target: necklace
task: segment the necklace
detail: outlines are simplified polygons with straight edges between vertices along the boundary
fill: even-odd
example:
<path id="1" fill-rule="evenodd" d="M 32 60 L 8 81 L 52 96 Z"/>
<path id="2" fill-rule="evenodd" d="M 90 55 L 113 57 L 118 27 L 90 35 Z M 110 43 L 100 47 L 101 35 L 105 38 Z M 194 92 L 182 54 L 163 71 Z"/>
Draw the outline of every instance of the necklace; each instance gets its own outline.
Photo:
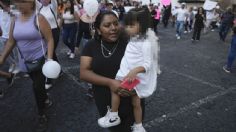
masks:
<path id="1" fill-rule="evenodd" d="M 117 47 L 119 43 L 119 41 L 114 45 L 116 46 L 111 47 L 113 48 L 109 50 L 109 49 L 105 47 L 101 39 L 101 47 L 102 55 L 106 58 L 108 58 L 112 56 L 116 50 Z M 104 50 L 109 53 L 107 54 L 109 55 L 105 55 Z"/>

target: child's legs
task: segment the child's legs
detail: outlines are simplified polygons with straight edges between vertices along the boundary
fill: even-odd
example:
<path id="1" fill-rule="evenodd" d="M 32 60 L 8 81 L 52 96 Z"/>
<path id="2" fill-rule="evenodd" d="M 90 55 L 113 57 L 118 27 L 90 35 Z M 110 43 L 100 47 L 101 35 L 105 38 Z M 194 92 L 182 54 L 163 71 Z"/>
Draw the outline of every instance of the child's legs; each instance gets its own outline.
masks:
<path id="1" fill-rule="evenodd" d="M 140 98 L 136 95 L 134 96 L 132 96 L 132 102 L 134 113 L 135 123 L 137 124 L 142 123 L 142 110 Z"/>
<path id="2" fill-rule="evenodd" d="M 117 94 L 113 92 L 111 92 L 112 98 L 111 106 L 112 104 L 111 112 L 118 112 L 118 110 L 120 103 L 120 96 Z"/>

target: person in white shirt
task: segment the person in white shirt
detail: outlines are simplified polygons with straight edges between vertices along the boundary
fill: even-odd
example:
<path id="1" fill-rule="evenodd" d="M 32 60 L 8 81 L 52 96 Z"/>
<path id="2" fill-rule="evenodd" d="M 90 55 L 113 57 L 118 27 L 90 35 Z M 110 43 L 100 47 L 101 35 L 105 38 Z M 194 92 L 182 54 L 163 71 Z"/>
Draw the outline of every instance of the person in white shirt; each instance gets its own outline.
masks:
<path id="1" fill-rule="evenodd" d="M 60 30 L 59 25 L 57 19 L 58 21 L 58 11 L 57 13 L 58 5 L 57 0 L 36 0 L 36 6 L 38 13 L 42 14 L 46 19 L 50 25 L 50 26 L 52 30 L 54 42 L 54 50 L 56 50 L 59 39 L 60 34 Z M 58 61 L 58 60 L 54 52 L 53 58 L 54 57 L 53 59 L 57 61 Z"/>
<path id="2" fill-rule="evenodd" d="M 205 33 L 211 28 L 211 24 L 214 19 L 214 9 L 210 10 L 206 10 L 206 20 L 205 24 L 204 33 Z"/>
<path id="3" fill-rule="evenodd" d="M 10 8 L 10 0 L 8 4 L 8 2 L 0 1 L 0 7 L 1 5 L 2 9 L 0 9 L 0 26 L 2 31 L 2 35 L 0 37 L 0 47 L 3 48 L 5 45 L 9 37 L 9 33 L 11 20 L 11 15 L 13 15 Z M 7 60 L 7 64 L 8 62 L 10 66 L 8 71 L 13 73 L 16 74 L 20 72 L 19 67 L 18 52 L 16 48 L 14 48 L 11 53 Z M 2 50 L 4 49 L 0 49 Z"/>
<path id="4" fill-rule="evenodd" d="M 77 29 L 77 23 L 79 20 L 78 13 L 76 12 L 78 9 L 79 8 L 75 8 L 73 0 L 68 0 L 65 5 L 65 9 L 62 15 L 62 19 L 63 35 L 63 41 L 66 46 L 70 49 L 68 53 L 67 54 L 71 60 L 72 59 L 75 58 L 75 41 Z"/>
<path id="5" fill-rule="evenodd" d="M 185 3 L 182 3 L 181 6 L 181 8 L 176 10 L 176 12 L 174 12 L 174 15 L 176 15 L 176 35 L 177 39 L 180 39 L 181 35 L 183 31 L 184 23 L 188 16 L 188 12 L 185 8 Z"/>
<path id="6" fill-rule="evenodd" d="M 158 51 L 159 53 L 158 46 L 159 46 L 158 39 L 155 34 L 155 33 L 151 28 L 151 15 L 147 7 L 141 8 L 135 8 L 130 10 L 125 17 L 124 22 L 127 31 L 131 38 L 126 48 L 125 53 L 121 61 L 120 68 L 116 75 L 116 79 L 124 82 L 127 81 L 132 84 L 136 79 L 140 80 L 140 83 L 133 87 L 137 94 L 132 96 L 132 101 L 134 113 L 135 121 L 132 132 L 146 132 L 142 124 L 142 110 L 140 102 L 140 98 L 145 98 L 150 96 L 155 91 L 156 87 L 157 79 L 157 75 L 160 71 L 157 63 L 158 61 Z M 99 119 L 98 120 L 98 125 L 104 128 L 115 126 L 121 123 L 120 118 L 118 115 L 118 109 L 120 102 L 120 96 L 116 93 L 112 91 L 112 106 L 111 110 L 108 109 L 107 115 Z M 107 56 L 112 54 L 112 53 Z"/>
<path id="7" fill-rule="evenodd" d="M 216 25 L 219 20 L 220 19 L 219 14 L 216 10 L 215 8 L 214 11 L 214 12 L 211 24 L 210 23 L 211 27 L 211 31 L 214 31 L 215 28 L 217 28 L 217 25 Z"/>
<path id="8" fill-rule="evenodd" d="M 9 35 L 10 18 L 9 12 L 3 9 L 1 9 L 1 7 L 4 8 L 5 8 L 8 6 L 4 7 L 6 5 L 0 1 L 0 30 L 1 31 L 0 38 L 0 55 L 1 55 L 3 51 L 7 40 Z M 7 72 L 7 69 L 5 69 L 9 67 L 5 66 L 0 66 L 0 77 L 3 77 L 7 79 L 8 84 L 9 88 L 12 84 L 13 83 L 15 74 Z M 4 97 L 5 89 L 2 85 L 0 88 L 0 98 L 3 98 Z M 8 60 L 10 63 L 9 59 Z M 12 52 L 11 54 L 13 54 Z M 11 56 L 10 58 L 12 58 Z M 13 62 L 12 64 L 14 64 Z"/>
<path id="9" fill-rule="evenodd" d="M 53 60 L 54 60 L 58 62 L 58 60 L 57 56 L 55 52 L 58 45 L 60 34 L 60 28 L 57 19 L 57 11 L 58 5 L 57 0 L 36 0 L 36 11 L 44 16 L 48 22 L 52 31 L 53 39 L 54 39 L 54 43 Z M 47 78 L 46 81 L 45 88 L 48 89 L 52 87 L 52 80 Z"/>

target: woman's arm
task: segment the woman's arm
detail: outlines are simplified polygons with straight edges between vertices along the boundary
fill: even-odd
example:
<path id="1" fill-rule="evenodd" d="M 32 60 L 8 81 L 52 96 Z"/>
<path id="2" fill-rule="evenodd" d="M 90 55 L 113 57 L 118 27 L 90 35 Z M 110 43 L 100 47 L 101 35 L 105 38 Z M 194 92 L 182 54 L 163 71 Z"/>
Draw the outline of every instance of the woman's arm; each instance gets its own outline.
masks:
<path id="1" fill-rule="evenodd" d="M 135 91 L 130 91 L 120 88 L 120 81 L 101 76 L 93 72 L 91 68 L 92 58 L 92 57 L 85 56 L 81 56 L 80 63 L 80 79 L 96 85 L 101 85 L 109 87 L 111 91 L 112 91 L 119 94 L 119 95 L 124 97 L 126 96 L 130 96 L 136 94 Z"/>
<path id="2" fill-rule="evenodd" d="M 92 57 L 85 56 L 81 56 L 80 65 L 80 79 L 91 83 L 97 85 L 110 86 L 113 80 L 114 79 L 112 79 L 105 77 L 99 75 L 93 72 L 91 68 L 92 58 Z"/>
<path id="3" fill-rule="evenodd" d="M 54 41 L 52 36 L 52 32 L 49 24 L 45 18 L 41 15 L 38 15 L 38 19 L 40 31 L 42 35 L 43 39 L 44 37 L 46 41 L 48 46 L 47 54 L 47 58 L 49 59 L 52 59 L 53 57 L 54 45 Z"/>
<path id="4" fill-rule="evenodd" d="M 8 57 L 12 50 L 15 46 L 15 39 L 13 37 L 13 31 L 15 22 L 15 18 L 13 18 L 11 24 L 9 34 L 9 38 L 0 57 L 0 65 L 4 63 L 7 57 Z"/>

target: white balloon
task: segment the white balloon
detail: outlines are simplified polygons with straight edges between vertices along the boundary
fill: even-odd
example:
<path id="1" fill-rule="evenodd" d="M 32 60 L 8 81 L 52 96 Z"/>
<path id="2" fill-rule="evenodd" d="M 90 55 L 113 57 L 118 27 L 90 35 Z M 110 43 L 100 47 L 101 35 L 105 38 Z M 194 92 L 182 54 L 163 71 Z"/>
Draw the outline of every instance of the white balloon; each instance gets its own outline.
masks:
<path id="1" fill-rule="evenodd" d="M 96 0 L 85 0 L 83 4 L 83 7 L 85 11 L 88 15 L 89 16 L 91 17 L 95 15 L 98 10 L 98 1 Z"/>
<path id="2" fill-rule="evenodd" d="M 48 61 L 43 65 L 42 70 L 43 74 L 48 78 L 50 78 L 54 79 L 58 78 L 59 75 L 61 71 L 61 67 L 58 63 L 58 62 L 51 60 L 52 61 Z"/>

